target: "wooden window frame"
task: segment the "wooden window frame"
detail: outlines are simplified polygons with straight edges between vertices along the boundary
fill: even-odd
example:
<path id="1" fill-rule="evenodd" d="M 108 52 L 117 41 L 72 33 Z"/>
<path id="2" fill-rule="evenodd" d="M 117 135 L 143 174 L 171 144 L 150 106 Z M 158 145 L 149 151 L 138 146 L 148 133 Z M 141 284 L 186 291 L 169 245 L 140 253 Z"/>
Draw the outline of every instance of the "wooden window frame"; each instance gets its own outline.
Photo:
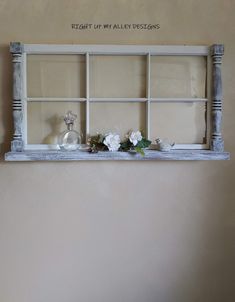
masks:
<path id="1" fill-rule="evenodd" d="M 5 160 L 74 160 L 115 159 L 140 160 L 147 159 L 152 160 L 156 159 L 165 160 L 169 159 L 174 160 L 225 159 L 229 159 L 229 153 L 224 151 L 224 144 L 221 132 L 222 110 L 222 92 L 221 69 L 222 57 L 224 52 L 224 48 L 222 44 L 215 44 L 211 46 L 149 45 L 57 45 L 35 44 L 23 44 L 19 42 L 11 42 L 10 49 L 13 59 L 13 109 L 14 131 L 13 140 L 11 144 L 11 151 L 5 155 Z M 90 102 L 146 102 L 146 127 L 147 137 L 150 138 L 150 108 L 152 102 L 175 102 L 180 103 L 195 102 L 204 102 L 207 107 L 207 144 L 178 144 L 169 152 L 163 152 L 150 150 L 146 150 L 146 156 L 142 157 L 138 155 L 129 154 L 128 152 L 100 152 L 96 155 L 82 152 L 64 152 L 57 150 L 57 146 L 40 144 L 34 145 L 27 143 L 27 103 L 37 101 L 47 102 L 55 100 L 62 101 L 86 102 L 86 137 L 89 137 L 90 127 Z M 52 98 L 32 97 L 27 97 L 27 55 L 32 54 L 45 55 L 68 54 L 85 55 L 86 73 L 86 94 L 85 98 L 57 98 L 56 96 Z M 90 55 L 142 55 L 147 57 L 146 72 L 146 98 L 100 98 L 90 97 Z M 150 91 L 151 56 L 203 56 L 207 58 L 207 93 L 206 98 L 152 98 Z"/>

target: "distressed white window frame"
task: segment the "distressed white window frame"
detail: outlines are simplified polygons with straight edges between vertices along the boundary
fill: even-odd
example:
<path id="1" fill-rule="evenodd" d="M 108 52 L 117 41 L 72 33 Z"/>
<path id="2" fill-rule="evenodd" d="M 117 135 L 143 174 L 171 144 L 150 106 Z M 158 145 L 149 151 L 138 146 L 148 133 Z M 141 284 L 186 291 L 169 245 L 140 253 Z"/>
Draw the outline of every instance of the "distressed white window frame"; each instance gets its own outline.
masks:
<path id="1" fill-rule="evenodd" d="M 206 46 L 152 45 L 154 46 L 144 45 L 55 45 L 33 44 L 22 44 L 18 42 L 12 42 L 10 48 L 13 58 L 13 77 L 14 81 L 13 90 L 13 104 L 14 134 L 10 152 L 5 155 L 6 160 L 50 160 L 117 159 L 201 159 L 229 159 L 229 154 L 223 150 L 223 141 L 221 133 L 222 101 L 221 66 L 223 51 L 223 45 L 217 44 L 210 47 Z M 146 130 L 147 138 L 150 138 L 150 114 L 152 102 L 175 102 L 179 103 L 184 102 L 202 102 L 206 104 L 207 108 L 206 130 L 207 134 L 206 140 L 207 144 L 176 144 L 171 152 L 165 152 L 147 150 L 144 158 L 137 155 L 131 155 L 127 152 L 100 152 L 96 155 L 77 151 L 72 153 L 59 151 L 57 145 L 47 145 L 41 144 L 33 145 L 27 143 L 27 103 L 36 101 L 49 102 L 55 100 L 59 101 L 86 102 L 86 137 L 89 136 L 90 128 L 90 102 L 146 102 Z M 59 98 L 55 97 L 51 98 L 34 97 L 29 98 L 27 95 L 27 55 L 32 54 L 74 54 L 85 55 L 86 61 L 86 94 L 85 98 Z M 90 55 L 143 55 L 147 57 L 146 88 L 146 98 L 90 98 Z M 150 86 L 151 60 L 151 56 L 200 56 L 207 57 L 207 91 L 206 98 L 152 98 Z"/>

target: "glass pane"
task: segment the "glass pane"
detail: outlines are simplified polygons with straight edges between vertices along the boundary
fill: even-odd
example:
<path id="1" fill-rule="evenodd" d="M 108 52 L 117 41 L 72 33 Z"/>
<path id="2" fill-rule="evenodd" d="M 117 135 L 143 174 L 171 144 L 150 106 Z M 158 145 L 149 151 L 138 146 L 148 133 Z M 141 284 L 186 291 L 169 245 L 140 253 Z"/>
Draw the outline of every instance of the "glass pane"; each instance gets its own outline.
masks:
<path id="1" fill-rule="evenodd" d="M 90 105 L 90 134 L 94 135 L 97 133 L 105 134 L 110 132 L 114 132 L 120 134 L 122 139 L 127 134 L 129 130 L 142 130 L 145 134 L 145 103 L 130 103 L 102 102 L 91 102 Z"/>
<path id="2" fill-rule="evenodd" d="M 28 144 L 57 144 L 57 140 L 60 133 L 66 129 L 66 126 L 63 120 L 63 116 L 70 110 L 77 115 L 77 120 L 76 120 L 73 128 L 83 135 L 83 140 L 84 142 L 85 126 L 85 102 L 52 102 L 28 102 L 27 107 L 28 138 Z"/>
<path id="3" fill-rule="evenodd" d="M 28 97 L 85 97 L 85 56 L 81 55 L 27 55 L 27 79 Z"/>
<path id="4" fill-rule="evenodd" d="M 170 97 L 181 98 L 206 98 L 206 57 L 198 56 L 151 56 L 151 97 L 156 98 L 166 98 Z"/>
<path id="5" fill-rule="evenodd" d="M 151 138 L 154 142 L 156 138 L 169 139 L 169 140 L 178 144 L 192 144 L 196 143 L 201 144 L 205 143 L 206 121 L 205 114 L 206 116 L 206 107 L 205 103 L 151 103 Z"/>
<path id="6" fill-rule="evenodd" d="M 145 97 L 146 93 L 146 56 L 110 56 L 108 55 L 102 56 L 91 56 L 90 65 L 91 63 L 90 72 L 90 77 L 91 97 L 96 97 L 100 98 L 105 97 L 119 97 L 140 98 Z"/>

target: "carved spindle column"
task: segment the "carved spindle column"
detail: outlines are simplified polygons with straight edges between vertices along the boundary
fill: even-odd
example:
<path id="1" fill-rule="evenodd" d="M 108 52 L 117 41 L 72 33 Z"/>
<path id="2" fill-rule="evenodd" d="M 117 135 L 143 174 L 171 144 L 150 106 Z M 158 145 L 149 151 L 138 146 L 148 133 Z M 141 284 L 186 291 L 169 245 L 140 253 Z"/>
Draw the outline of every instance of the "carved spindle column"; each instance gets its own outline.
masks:
<path id="1" fill-rule="evenodd" d="M 23 149 L 22 130 L 22 122 L 23 118 L 22 107 L 22 56 L 22 47 L 21 43 L 17 42 L 14 42 L 10 44 L 10 52 L 12 53 L 13 71 L 13 114 L 14 130 L 13 139 L 11 143 L 11 150 L 14 151 L 22 151 Z"/>
<path id="2" fill-rule="evenodd" d="M 222 57 L 224 53 L 224 46 L 220 44 L 216 44 L 211 47 L 211 54 L 213 63 L 212 78 L 212 121 L 211 146 L 211 150 L 220 152 L 224 151 L 224 142 L 222 138 L 221 130 L 222 116 L 222 84 L 221 69 Z"/>

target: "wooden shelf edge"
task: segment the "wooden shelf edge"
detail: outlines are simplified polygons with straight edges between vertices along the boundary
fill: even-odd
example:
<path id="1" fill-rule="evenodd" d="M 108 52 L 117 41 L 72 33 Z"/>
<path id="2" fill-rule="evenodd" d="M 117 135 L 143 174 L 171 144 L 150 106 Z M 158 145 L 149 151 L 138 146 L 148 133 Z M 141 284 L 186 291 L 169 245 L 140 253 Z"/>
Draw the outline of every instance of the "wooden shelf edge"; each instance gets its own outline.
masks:
<path id="1" fill-rule="evenodd" d="M 173 150 L 168 152 L 164 152 L 149 150 L 145 150 L 145 156 L 141 156 L 140 154 L 135 154 L 127 152 L 113 152 L 105 151 L 92 154 L 87 152 L 81 151 L 74 151 L 68 152 L 52 150 L 48 151 L 41 150 L 37 151 L 36 150 L 32 151 L 14 152 L 9 152 L 5 154 L 5 161 L 75 161 L 106 160 L 110 161 L 115 160 L 135 160 L 139 161 L 154 160 L 178 160 L 190 161 L 199 160 L 230 160 L 230 152 L 217 152 L 209 150 Z"/>

